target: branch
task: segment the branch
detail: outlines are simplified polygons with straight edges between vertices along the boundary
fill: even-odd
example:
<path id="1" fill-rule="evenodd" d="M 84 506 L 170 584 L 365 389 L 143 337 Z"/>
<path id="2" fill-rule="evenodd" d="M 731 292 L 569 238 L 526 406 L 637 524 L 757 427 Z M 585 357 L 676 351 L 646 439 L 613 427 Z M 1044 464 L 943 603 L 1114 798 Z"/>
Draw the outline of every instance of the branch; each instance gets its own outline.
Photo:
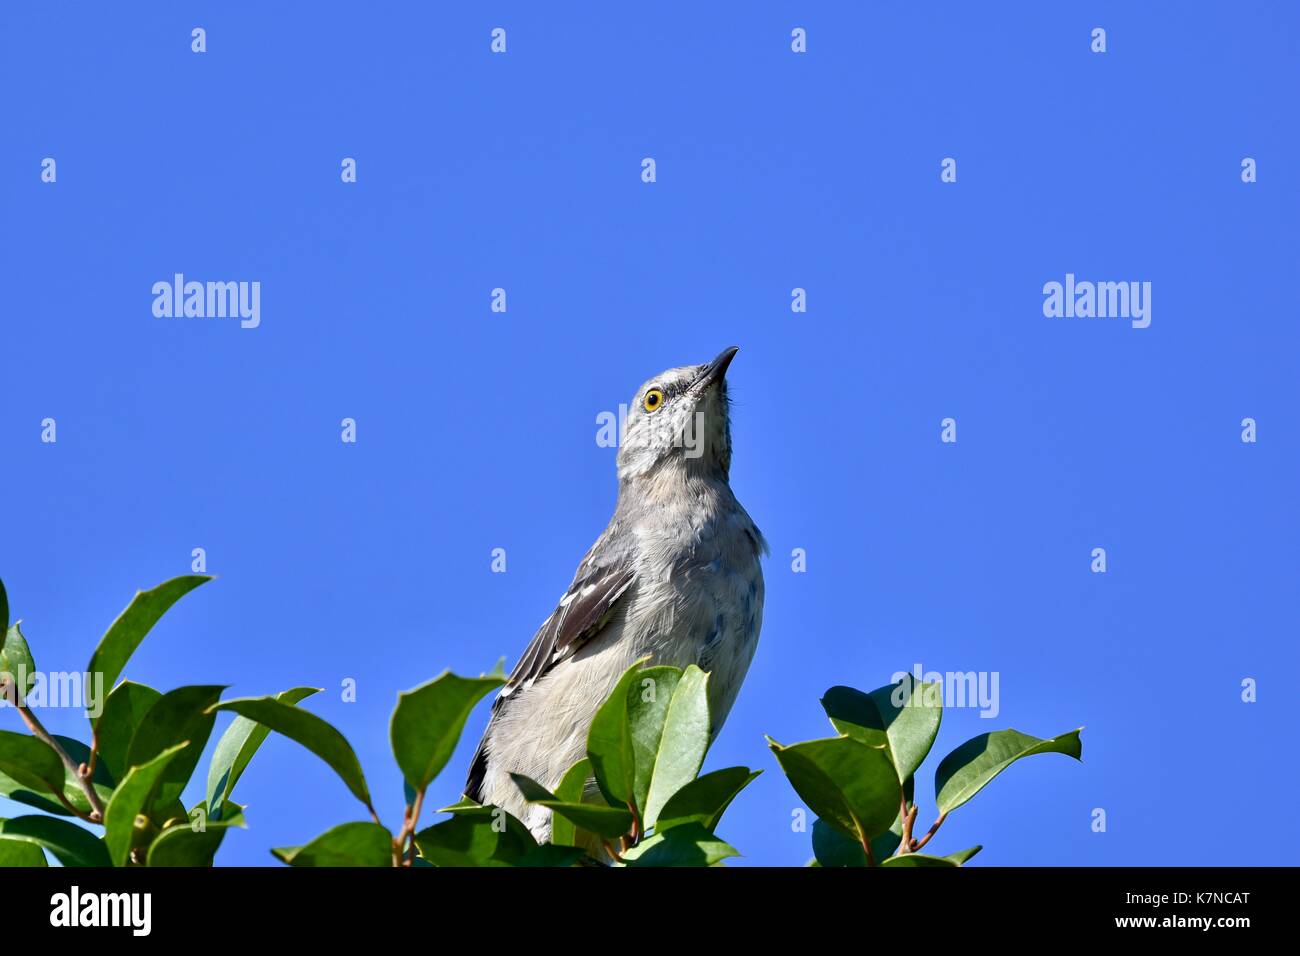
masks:
<path id="1" fill-rule="evenodd" d="M 913 841 L 912 835 L 918 809 L 914 804 L 909 810 L 904 799 L 900 812 L 902 821 L 902 836 L 895 855 L 900 855 L 910 852 L 910 848 Z"/>
<path id="2" fill-rule="evenodd" d="M 74 762 L 61 745 L 45 729 L 37 717 L 28 708 L 25 704 L 21 703 L 16 706 L 24 722 L 34 735 L 58 754 L 67 769 L 78 782 L 92 809 L 88 816 L 74 809 L 60 790 L 56 795 L 64 805 L 79 817 L 95 823 L 102 823 L 104 818 L 104 806 L 88 774 L 83 777 L 78 763 Z"/>
<path id="3" fill-rule="evenodd" d="M 418 790 L 413 803 L 405 808 L 402 828 L 392 842 L 393 863 L 394 867 L 412 867 L 415 856 L 414 835 L 420 815 L 425 794 L 425 790 Z M 372 807 L 371 812 L 377 824 L 379 821 Z M 406 843 L 409 837 L 410 843 Z"/>
<path id="4" fill-rule="evenodd" d="M 407 858 L 404 866 L 413 867 L 416 850 L 414 839 L 414 835 L 417 829 L 425 793 L 424 789 L 417 792 L 413 807 L 411 808 L 409 825 L 410 839 Z"/>
<path id="5" fill-rule="evenodd" d="M 946 818 L 946 812 L 940 814 L 925 835 L 918 841 L 913 841 L 909 852 L 917 852 L 926 845 L 935 834 Z"/>

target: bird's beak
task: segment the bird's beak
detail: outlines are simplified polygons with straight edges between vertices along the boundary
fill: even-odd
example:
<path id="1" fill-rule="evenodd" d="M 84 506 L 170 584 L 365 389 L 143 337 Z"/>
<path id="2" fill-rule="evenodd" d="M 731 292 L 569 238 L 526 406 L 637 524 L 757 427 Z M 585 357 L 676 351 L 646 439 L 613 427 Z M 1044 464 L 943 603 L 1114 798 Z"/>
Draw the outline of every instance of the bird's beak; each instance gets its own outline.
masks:
<path id="1" fill-rule="evenodd" d="M 738 347 L 733 346 L 726 349 L 721 353 L 707 366 L 691 387 L 692 392 L 701 393 L 715 383 L 723 379 L 729 365 L 738 351 Z"/>

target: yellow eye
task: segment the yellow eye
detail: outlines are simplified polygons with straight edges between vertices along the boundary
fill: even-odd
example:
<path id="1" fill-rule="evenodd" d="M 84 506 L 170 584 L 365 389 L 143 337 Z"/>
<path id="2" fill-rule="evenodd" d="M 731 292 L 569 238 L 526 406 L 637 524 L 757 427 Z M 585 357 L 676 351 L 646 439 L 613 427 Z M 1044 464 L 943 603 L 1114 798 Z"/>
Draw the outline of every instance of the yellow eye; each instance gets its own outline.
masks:
<path id="1" fill-rule="evenodd" d="M 665 397 L 664 393 L 661 389 L 655 388 L 648 390 L 643 399 L 643 406 L 646 412 L 654 412 L 663 404 Z"/>

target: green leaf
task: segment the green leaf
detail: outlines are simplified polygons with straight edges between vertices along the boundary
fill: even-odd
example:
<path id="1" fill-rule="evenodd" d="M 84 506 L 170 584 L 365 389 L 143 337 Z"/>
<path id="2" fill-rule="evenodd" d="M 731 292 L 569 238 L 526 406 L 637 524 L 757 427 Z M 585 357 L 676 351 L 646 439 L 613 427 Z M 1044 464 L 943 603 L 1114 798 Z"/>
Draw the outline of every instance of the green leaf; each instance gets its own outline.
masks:
<path id="1" fill-rule="evenodd" d="M 114 687 L 125 665 L 152 627 L 175 602 L 190 591 L 212 578 L 204 575 L 189 575 L 170 579 L 151 590 L 138 592 L 105 633 L 92 657 L 87 669 L 91 675 L 102 674 L 103 686 Z M 92 724 L 97 726 L 98 720 L 92 718 Z"/>
<path id="2" fill-rule="evenodd" d="M 812 834 L 812 843 L 816 863 L 822 867 L 847 867 L 860 868 L 868 866 L 866 855 L 861 844 L 841 833 L 819 817 L 814 823 Z"/>
<path id="3" fill-rule="evenodd" d="M 648 676 L 657 682 L 656 698 L 661 699 L 668 693 L 669 699 L 662 711 L 657 703 L 645 702 L 645 693 L 633 694 L 629 701 L 629 729 L 632 737 L 635 766 L 636 806 L 641 812 L 644 830 L 652 829 L 666 801 L 695 778 L 701 767 L 710 741 L 710 719 L 707 693 L 708 675 L 693 664 L 682 671 L 672 668 L 656 668 L 643 672 L 643 681 Z"/>
<path id="4" fill-rule="evenodd" d="M 940 683 L 919 683 L 910 675 L 905 675 L 898 683 L 879 688 L 868 694 L 848 687 L 838 686 L 829 688 L 821 702 L 834 727 L 840 732 L 874 746 L 886 743 L 901 783 L 913 776 L 928 754 L 937 735 L 942 717 L 942 697 Z"/>
<path id="5" fill-rule="evenodd" d="M 654 827 L 660 832 L 687 823 L 698 823 L 711 833 L 715 829 L 722 815 L 738 793 L 757 777 L 761 771 L 752 771 L 744 767 L 733 767 L 714 771 L 688 783 L 668 799 L 659 813 Z"/>
<path id="6" fill-rule="evenodd" d="M 126 866 L 136 835 L 135 823 L 137 816 L 143 813 L 173 758 L 189 747 L 189 742 L 182 742 L 165 750 L 143 765 L 132 767 L 118 785 L 105 809 L 105 843 L 114 866 Z"/>
<path id="7" fill-rule="evenodd" d="M 296 741 L 318 756 L 337 773 L 356 797 L 370 808 L 371 800 L 361 766 L 351 746 L 338 730 L 315 714 L 271 697 L 236 698 L 216 704 L 212 709 L 233 711 Z"/>
<path id="8" fill-rule="evenodd" d="M 603 796 L 613 806 L 634 806 L 633 790 L 634 766 L 631 737 L 628 724 L 628 702 L 630 693 L 638 680 L 644 657 L 630 666 L 624 673 L 616 686 L 594 716 L 588 733 L 587 750 L 597 784 Z"/>
<path id="9" fill-rule="evenodd" d="M 579 847 L 549 843 L 543 843 L 528 852 L 518 865 L 522 867 L 557 867 L 566 868 L 571 867 L 586 856 L 585 851 Z"/>
<path id="10" fill-rule="evenodd" d="M 97 763 L 107 766 L 114 779 L 119 779 L 129 769 L 128 754 L 131 740 L 145 715 L 163 695 L 150 686 L 123 680 L 107 697 L 95 728 L 95 738 L 99 755 Z"/>
<path id="11" fill-rule="evenodd" d="M 223 818 L 219 821 L 213 822 L 209 814 L 206 825 L 210 826 L 217 825 L 227 829 L 248 827 L 244 812 L 246 807 L 228 798 L 223 804 Z M 188 812 L 187 818 L 192 822 L 196 819 L 196 813 L 208 814 L 206 800 L 200 802 Z"/>
<path id="12" fill-rule="evenodd" d="M 952 868 L 960 865 L 947 857 L 938 857 L 915 853 L 909 853 L 904 855 L 890 857 L 879 864 L 883 867 L 921 868 Z"/>
<path id="13" fill-rule="evenodd" d="M 963 865 L 976 854 L 982 850 L 982 844 L 956 853 L 947 855 L 945 858 L 959 865 Z"/>
<path id="14" fill-rule="evenodd" d="M 484 806 L 469 798 L 463 798 L 454 804 L 439 809 L 437 812 L 459 813 L 475 815 L 481 811 Z M 408 802 L 408 806 L 412 804 Z"/>
<path id="15" fill-rule="evenodd" d="M 436 678 L 412 690 L 399 694 L 398 703 L 391 718 L 390 735 L 394 755 L 408 785 L 418 792 L 424 790 L 443 768 L 451 757 L 471 710 L 484 696 L 504 683 L 503 679 L 496 677 L 464 678 L 445 672 Z"/>
<path id="16" fill-rule="evenodd" d="M 55 815 L 71 817 L 75 815 L 61 804 L 50 798 L 28 789 L 4 773 L 0 771 L 0 795 L 27 806 Z"/>
<path id="17" fill-rule="evenodd" d="M 587 781 L 592 777 L 592 766 L 589 759 L 584 758 L 573 765 L 565 774 L 554 792 L 555 798 L 563 803 L 574 804 L 583 802 Z M 577 843 L 576 828 L 572 822 L 561 816 L 552 814 L 551 840 L 553 844 L 568 846 Z"/>
<path id="18" fill-rule="evenodd" d="M 69 821 L 43 816 L 32 815 L 0 821 L 0 833 L 5 839 L 24 840 L 48 850 L 66 867 L 107 867 L 112 865 L 104 843 L 91 832 Z"/>
<path id="19" fill-rule="evenodd" d="M 0 868 L 33 867 L 44 867 L 48 865 L 43 851 L 40 845 L 24 839 L 5 837 L 0 831 Z M 0 829 L 5 821 L 0 820 Z"/>
<path id="20" fill-rule="evenodd" d="M 128 748 L 126 763 L 131 768 L 142 766 L 176 744 L 187 741 L 191 745 L 187 752 L 168 762 L 150 803 L 164 809 L 179 798 L 196 766 L 213 728 L 216 715 L 209 710 L 225 688 L 220 685 L 189 685 L 163 694 L 144 715 L 134 733 Z"/>
<path id="21" fill-rule="evenodd" d="M 658 867 L 711 866 L 727 858 L 740 855 L 733 847 L 718 838 L 698 823 L 687 823 L 653 835 L 622 854 L 622 858 L 626 865 L 636 867 Z"/>
<path id="22" fill-rule="evenodd" d="M 191 824 L 183 824 L 167 828 L 152 841 L 147 852 L 147 865 L 151 867 L 209 867 L 213 865 L 213 859 L 228 829 L 227 825 L 209 821 L 204 830 L 195 830 Z"/>
<path id="23" fill-rule="evenodd" d="M 29 692 L 36 678 L 36 667 L 28 644 L 21 632 L 19 623 L 15 623 L 0 632 L 4 640 L 0 645 L 0 692 L 4 693 L 6 699 L 24 699 Z M 22 682 L 21 693 L 15 697 L 8 688 L 11 680 L 16 688 L 21 677 Z"/>
<path id="24" fill-rule="evenodd" d="M 900 811 L 903 792 L 886 747 L 874 747 L 854 738 L 845 736 L 803 742 L 786 747 L 769 738 L 769 744 L 795 790 L 814 812 L 845 835 L 860 841 L 885 833 Z"/>
<path id="25" fill-rule="evenodd" d="M 535 781 L 521 774 L 510 774 L 512 779 L 528 802 L 547 807 L 580 828 L 606 839 L 612 839 L 628 833 L 632 827 L 633 817 L 632 812 L 616 807 L 580 802 L 569 803 L 562 801 Z"/>
<path id="26" fill-rule="evenodd" d="M 813 841 L 815 853 L 823 866 L 868 866 L 867 857 L 860 844 L 844 836 L 823 821 L 819 820 L 814 825 Z M 873 859 L 878 863 L 893 855 L 901 843 L 901 824 L 895 824 L 890 830 L 869 840 Z"/>
<path id="27" fill-rule="evenodd" d="M 223 816 L 223 807 L 245 769 L 270 732 L 269 727 L 242 716 L 236 716 L 219 740 L 210 761 L 207 782 L 207 803 L 209 820 L 220 821 Z M 297 687 L 278 693 L 274 699 L 289 704 L 296 704 L 312 694 L 319 692 L 319 688 Z"/>
<path id="28" fill-rule="evenodd" d="M 65 768 L 61 759 L 53 749 L 36 737 L 9 731 L 0 731 L 0 773 L 23 789 L 42 793 L 57 794 L 62 792 L 65 779 Z"/>
<path id="29" fill-rule="evenodd" d="M 1080 728 L 1054 738 L 1041 739 L 1012 730 L 1004 730 L 980 735 L 966 742 L 944 758 L 937 769 L 935 778 L 936 802 L 941 813 L 946 814 L 961 806 L 1016 760 L 1036 754 L 1054 752 L 1081 759 Z"/>
<path id="30" fill-rule="evenodd" d="M 522 822 L 500 808 L 488 806 L 484 815 L 458 815 L 420 831 L 415 836 L 415 842 L 422 856 L 437 866 L 450 867 L 487 867 L 522 866 L 529 854 L 537 850 L 538 845 Z"/>
<path id="31" fill-rule="evenodd" d="M 351 822 L 332 828 L 304 846 L 273 849 L 272 853 L 280 860 L 292 866 L 307 867 L 392 867 L 392 834 L 381 825 L 371 822 Z"/>

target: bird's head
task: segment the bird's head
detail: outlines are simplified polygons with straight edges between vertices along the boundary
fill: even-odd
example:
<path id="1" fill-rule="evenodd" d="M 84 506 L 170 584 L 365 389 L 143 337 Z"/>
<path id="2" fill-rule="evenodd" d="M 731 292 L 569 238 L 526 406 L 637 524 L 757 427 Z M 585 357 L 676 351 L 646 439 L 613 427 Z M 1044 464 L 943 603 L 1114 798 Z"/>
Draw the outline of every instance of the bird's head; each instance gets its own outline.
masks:
<path id="1" fill-rule="evenodd" d="M 731 447 L 726 371 L 738 349 L 730 346 L 709 363 L 670 369 L 650 379 L 639 388 L 631 404 L 618 457 L 618 472 L 621 481 L 647 475 L 665 468 L 681 468 L 689 472 L 727 477 L 731 459 Z"/>

